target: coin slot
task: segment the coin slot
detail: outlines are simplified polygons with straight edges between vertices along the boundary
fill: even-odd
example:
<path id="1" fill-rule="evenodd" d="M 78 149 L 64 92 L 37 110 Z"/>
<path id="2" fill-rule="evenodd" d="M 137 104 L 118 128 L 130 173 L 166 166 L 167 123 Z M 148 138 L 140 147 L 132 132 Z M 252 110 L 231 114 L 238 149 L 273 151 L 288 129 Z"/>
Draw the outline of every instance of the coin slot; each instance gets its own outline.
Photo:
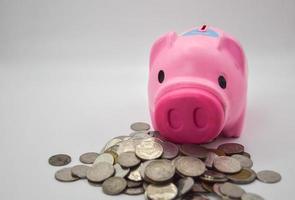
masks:
<path id="1" fill-rule="evenodd" d="M 202 25 L 202 28 L 201 26 L 200 31 L 206 31 L 207 29 L 207 25 Z"/>

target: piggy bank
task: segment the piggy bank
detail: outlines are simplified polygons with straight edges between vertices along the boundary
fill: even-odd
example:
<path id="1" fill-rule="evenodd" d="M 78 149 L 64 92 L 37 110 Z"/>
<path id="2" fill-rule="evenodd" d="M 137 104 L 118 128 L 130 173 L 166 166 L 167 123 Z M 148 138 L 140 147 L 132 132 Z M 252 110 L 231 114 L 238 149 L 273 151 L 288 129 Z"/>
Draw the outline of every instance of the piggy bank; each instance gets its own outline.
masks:
<path id="1" fill-rule="evenodd" d="M 246 59 L 242 47 L 233 37 L 219 29 L 205 25 L 194 28 L 180 35 L 174 32 L 170 32 L 157 39 L 153 45 L 150 54 L 149 77 L 148 88 L 149 108 L 152 122 L 154 129 L 159 131 L 162 136 L 171 141 L 178 143 L 207 143 L 221 135 L 228 137 L 239 137 L 243 127 L 246 106 L 247 86 L 247 70 Z"/>

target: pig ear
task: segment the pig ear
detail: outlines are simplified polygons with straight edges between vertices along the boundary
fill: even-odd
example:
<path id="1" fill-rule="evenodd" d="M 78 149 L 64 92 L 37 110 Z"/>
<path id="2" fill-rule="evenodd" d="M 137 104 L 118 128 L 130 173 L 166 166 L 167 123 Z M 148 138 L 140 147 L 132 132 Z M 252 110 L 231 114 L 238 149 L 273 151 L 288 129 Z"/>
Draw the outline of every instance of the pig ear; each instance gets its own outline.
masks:
<path id="1" fill-rule="evenodd" d="M 243 73 L 245 73 L 246 69 L 246 62 L 244 53 L 239 43 L 237 43 L 234 39 L 226 35 L 222 37 L 218 48 L 219 50 L 226 51 L 233 59 L 235 63 L 237 68 Z"/>
<path id="2" fill-rule="evenodd" d="M 163 49 L 172 47 L 174 42 L 177 38 L 177 34 L 174 32 L 170 32 L 162 36 L 158 39 L 156 41 L 153 45 L 151 50 L 150 57 L 150 70 L 156 58 Z"/>

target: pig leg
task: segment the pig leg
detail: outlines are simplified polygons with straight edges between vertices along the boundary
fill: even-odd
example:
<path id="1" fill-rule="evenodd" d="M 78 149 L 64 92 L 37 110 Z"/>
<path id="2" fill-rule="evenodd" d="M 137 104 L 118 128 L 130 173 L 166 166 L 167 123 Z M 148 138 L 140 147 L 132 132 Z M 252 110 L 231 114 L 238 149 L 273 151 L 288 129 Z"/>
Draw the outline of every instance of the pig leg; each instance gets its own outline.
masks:
<path id="1" fill-rule="evenodd" d="M 244 122 L 245 115 L 245 111 L 244 109 L 240 116 L 236 121 L 235 123 L 234 123 L 230 126 L 224 128 L 222 132 L 222 134 L 226 137 L 239 137 L 242 131 Z"/>

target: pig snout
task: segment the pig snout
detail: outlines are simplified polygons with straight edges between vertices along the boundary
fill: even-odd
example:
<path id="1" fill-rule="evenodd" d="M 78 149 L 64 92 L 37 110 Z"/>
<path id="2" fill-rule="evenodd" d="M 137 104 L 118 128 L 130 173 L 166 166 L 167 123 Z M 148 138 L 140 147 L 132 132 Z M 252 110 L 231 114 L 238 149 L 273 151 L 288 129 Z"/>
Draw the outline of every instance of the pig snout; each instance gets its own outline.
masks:
<path id="1" fill-rule="evenodd" d="M 156 103 L 155 112 L 155 120 L 157 128 L 161 133 L 164 136 L 173 141 L 195 143 L 201 143 L 205 141 L 209 141 L 217 137 L 222 129 L 224 122 L 225 112 L 222 103 L 218 97 L 212 93 L 204 89 L 190 88 L 180 88 L 168 92 L 161 96 Z"/>

